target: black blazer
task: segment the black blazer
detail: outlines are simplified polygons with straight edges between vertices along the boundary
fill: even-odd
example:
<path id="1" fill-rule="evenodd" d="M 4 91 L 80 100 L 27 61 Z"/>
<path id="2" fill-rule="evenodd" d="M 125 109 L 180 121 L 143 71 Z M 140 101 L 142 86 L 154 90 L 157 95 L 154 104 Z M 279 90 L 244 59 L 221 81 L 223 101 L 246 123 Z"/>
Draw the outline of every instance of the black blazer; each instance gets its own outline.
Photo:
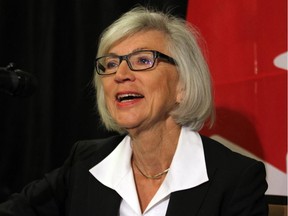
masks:
<path id="1" fill-rule="evenodd" d="M 107 156 L 120 142 L 124 136 L 116 136 L 100 140 L 82 141 L 75 144 L 69 157 L 61 168 L 57 169 L 46 175 L 43 179 L 33 182 L 25 187 L 21 193 L 12 195 L 8 201 L 0 205 L 0 216 L 14 215 L 15 216 L 58 216 L 62 215 L 77 216 L 117 216 L 118 214 L 121 201 L 121 197 L 113 190 L 105 186 L 98 181 L 90 174 L 89 169 L 93 167 Z M 208 172 L 209 181 L 193 188 L 172 193 L 170 199 L 167 211 L 166 216 L 250 216 L 260 216 L 268 215 L 268 209 L 264 194 L 267 188 L 267 184 L 265 180 L 265 169 L 262 163 L 233 152 L 217 142 L 202 136 L 204 147 L 205 158 Z"/>

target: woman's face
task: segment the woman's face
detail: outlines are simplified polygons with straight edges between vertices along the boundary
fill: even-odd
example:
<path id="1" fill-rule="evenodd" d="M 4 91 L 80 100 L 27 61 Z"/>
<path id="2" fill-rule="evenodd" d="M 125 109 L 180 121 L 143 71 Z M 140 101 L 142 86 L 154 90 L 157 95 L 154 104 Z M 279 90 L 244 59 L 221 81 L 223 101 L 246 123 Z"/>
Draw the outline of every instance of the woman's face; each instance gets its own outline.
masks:
<path id="1" fill-rule="evenodd" d="M 117 72 L 111 75 L 101 76 L 104 92 L 106 105 L 112 117 L 121 127 L 125 128 L 128 132 L 133 130 L 140 131 L 150 129 L 154 127 L 165 126 L 169 121 L 173 121 L 169 114 L 175 107 L 180 98 L 178 83 L 178 73 L 176 69 L 176 66 L 165 61 L 157 60 L 154 67 L 145 71 L 131 71 L 128 66 L 126 61 L 124 59 L 119 66 Z M 118 55 L 126 55 L 137 50 L 155 50 L 165 54 L 171 56 L 167 49 L 167 41 L 163 32 L 152 30 L 145 32 L 140 32 L 117 43 L 108 52 Z M 118 99 L 127 95 L 135 96 L 122 100 Z"/>

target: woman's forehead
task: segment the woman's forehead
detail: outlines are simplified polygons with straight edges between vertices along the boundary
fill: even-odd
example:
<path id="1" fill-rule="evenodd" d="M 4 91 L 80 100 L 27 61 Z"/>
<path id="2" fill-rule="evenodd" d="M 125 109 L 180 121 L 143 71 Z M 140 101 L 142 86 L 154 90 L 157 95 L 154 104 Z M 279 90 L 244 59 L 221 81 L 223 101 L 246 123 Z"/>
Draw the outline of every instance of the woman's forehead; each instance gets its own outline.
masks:
<path id="1" fill-rule="evenodd" d="M 162 32 L 157 30 L 150 30 L 148 31 L 141 31 L 136 33 L 132 35 L 127 36 L 113 43 L 108 50 L 107 53 L 111 53 L 124 52 L 121 54 L 125 54 L 130 53 L 137 50 L 144 49 L 151 49 L 160 51 L 165 52 L 167 48 L 167 41 L 165 33 Z"/>

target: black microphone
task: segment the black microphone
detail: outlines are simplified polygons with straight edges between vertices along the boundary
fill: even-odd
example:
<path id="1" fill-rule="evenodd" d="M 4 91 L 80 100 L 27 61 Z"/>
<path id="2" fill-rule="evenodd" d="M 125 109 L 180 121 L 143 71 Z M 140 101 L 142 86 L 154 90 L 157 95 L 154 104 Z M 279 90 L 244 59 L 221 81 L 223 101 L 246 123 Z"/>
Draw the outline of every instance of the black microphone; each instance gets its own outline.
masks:
<path id="1" fill-rule="evenodd" d="M 37 84 L 37 80 L 33 75 L 18 69 L 14 69 L 14 65 L 15 64 L 11 63 L 6 67 L 0 67 L 0 91 L 4 92 L 12 96 L 26 97 L 31 96 L 34 92 L 36 88 Z"/>

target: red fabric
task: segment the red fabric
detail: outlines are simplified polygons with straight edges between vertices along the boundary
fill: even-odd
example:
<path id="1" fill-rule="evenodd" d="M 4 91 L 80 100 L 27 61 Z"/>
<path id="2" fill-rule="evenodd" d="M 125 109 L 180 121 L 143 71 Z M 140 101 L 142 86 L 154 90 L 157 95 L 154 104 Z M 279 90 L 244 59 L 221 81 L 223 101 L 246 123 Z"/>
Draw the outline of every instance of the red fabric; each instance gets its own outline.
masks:
<path id="1" fill-rule="evenodd" d="M 187 20 L 194 24 L 199 30 L 206 42 L 207 56 L 213 79 L 215 90 L 215 97 L 217 117 L 215 128 L 211 130 L 204 129 L 202 132 L 207 135 L 217 134 L 246 149 L 286 173 L 287 133 L 287 70 L 276 67 L 273 62 L 277 56 L 287 51 L 287 6 L 285 0 L 272 1 L 242 0 L 233 1 L 229 0 L 189 0 L 187 12 Z"/>

